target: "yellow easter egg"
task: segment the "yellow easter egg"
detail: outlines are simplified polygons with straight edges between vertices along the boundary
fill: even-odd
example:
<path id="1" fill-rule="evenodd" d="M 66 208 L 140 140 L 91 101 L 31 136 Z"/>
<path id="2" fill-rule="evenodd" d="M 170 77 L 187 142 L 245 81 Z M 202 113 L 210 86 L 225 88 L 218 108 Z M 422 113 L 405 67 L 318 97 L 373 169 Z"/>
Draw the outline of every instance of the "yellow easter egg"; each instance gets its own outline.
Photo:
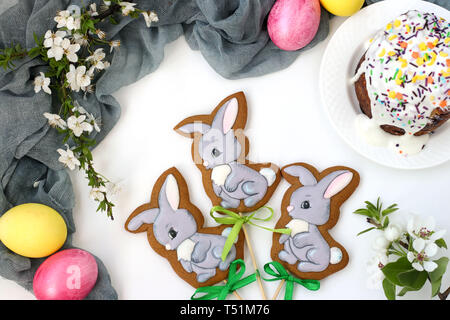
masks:
<path id="1" fill-rule="evenodd" d="M 52 254 L 62 247 L 67 237 L 67 228 L 64 220 L 58 212 L 51 208 L 41 204 L 30 203 L 17 206 L 12 208 L 0 217 L 0 240 L 7 248 L 16 253 L 23 256 L 33 258 L 39 258 L 48 256 Z"/>
<path id="2" fill-rule="evenodd" d="M 320 0 L 321 3 L 324 8 L 331 13 L 338 16 L 350 16 L 354 14 L 360 10 L 364 3 L 364 0 Z"/>

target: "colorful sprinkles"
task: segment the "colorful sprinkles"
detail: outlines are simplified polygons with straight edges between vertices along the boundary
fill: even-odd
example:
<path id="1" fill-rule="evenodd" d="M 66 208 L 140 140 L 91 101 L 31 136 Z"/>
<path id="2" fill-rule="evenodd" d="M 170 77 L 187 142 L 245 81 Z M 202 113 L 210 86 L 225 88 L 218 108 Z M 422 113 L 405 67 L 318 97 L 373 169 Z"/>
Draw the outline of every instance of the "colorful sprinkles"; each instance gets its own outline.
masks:
<path id="1" fill-rule="evenodd" d="M 366 54 L 366 59 L 358 71 L 356 79 L 364 72 L 368 85 L 367 89 L 371 98 L 373 118 L 381 124 L 389 124 L 403 128 L 409 136 L 424 128 L 431 120 L 432 111 L 437 108 L 441 108 L 446 111 L 450 108 L 449 100 L 450 92 L 450 23 L 430 13 L 421 13 L 417 11 L 409 11 L 390 23 L 373 38 Z"/>

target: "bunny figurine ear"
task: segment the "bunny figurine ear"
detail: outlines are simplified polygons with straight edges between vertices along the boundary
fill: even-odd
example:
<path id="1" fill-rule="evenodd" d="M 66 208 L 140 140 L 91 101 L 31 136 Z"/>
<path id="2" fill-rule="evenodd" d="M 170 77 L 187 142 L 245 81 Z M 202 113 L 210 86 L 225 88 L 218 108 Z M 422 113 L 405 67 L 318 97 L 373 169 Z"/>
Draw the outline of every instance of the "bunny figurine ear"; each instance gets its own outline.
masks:
<path id="1" fill-rule="evenodd" d="M 126 226 L 128 230 L 132 231 L 136 231 L 137 230 L 144 224 L 150 224 L 154 223 L 155 220 L 159 213 L 159 209 L 157 208 L 153 208 L 140 213 L 130 220 Z"/>
<path id="2" fill-rule="evenodd" d="M 178 133 L 185 136 L 192 137 L 193 134 L 197 132 L 201 134 L 205 134 L 207 132 L 211 129 L 211 126 L 207 124 L 203 123 L 199 121 L 195 121 L 193 122 L 184 124 L 179 127 L 177 126 L 175 129 Z"/>
<path id="3" fill-rule="evenodd" d="M 298 177 L 301 184 L 305 186 L 309 186 L 316 185 L 317 181 L 313 174 L 306 168 L 302 166 L 298 165 L 293 165 L 284 168 L 283 171 L 289 175 L 290 175 L 294 177 Z"/>
<path id="4" fill-rule="evenodd" d="M 178 210 L 180 201 L 180 194 L 177 181 L 175 177 L 171 174 L 169 174 L 166 179 L 160 191 L 159 198 L 159 203 L 160 207 L 169 206 L 174 211 Z"/>
<path id="5" fill-rule="evenodd" d="M 353 176 L 353 173 L 349 171 L 338 171 L 338 176 L 333 179 L 332 180 L 328 185 L 327 189 L 325 190 L 323 198 L 328 199 L 329 199 L 334 196 L 341 191 L 348 185 L 349 185 L 352 180 Z"/>
<path id="6" fill-rule="evenodd" d="M 223 134 L 227 134 L 233 127 L 236 121 L 239 109 L 239 104 L 237 98 L 234 97 L 230 100 L 223 106 L 219 109 L 212 123 L 212 127 L 221 130 Z"/>

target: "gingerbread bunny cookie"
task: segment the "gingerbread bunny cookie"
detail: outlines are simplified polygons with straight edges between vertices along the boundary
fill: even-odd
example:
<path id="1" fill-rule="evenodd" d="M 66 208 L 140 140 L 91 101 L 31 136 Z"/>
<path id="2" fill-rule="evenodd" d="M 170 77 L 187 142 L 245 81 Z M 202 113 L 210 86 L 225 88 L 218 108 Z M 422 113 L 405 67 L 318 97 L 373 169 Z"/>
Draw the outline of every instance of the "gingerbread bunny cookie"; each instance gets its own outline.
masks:
<path id="1" fill-rule="evenodd" d="M 292 230 L 290 235 L 281 235 L 274 233 L 271 254 L 273 259 L 281 263 L 291 272 L 298 277 L 302 278 L 319 280 L 344 268 L 348 262 L 348 254 L 343 246 L 335 241 L 328 232 L 337 222 L 340 214 L 339 209 L 343 202 L 349 198 L 359 184 L 359 175 L 355 170 L 345 167 L 331 167 L 320 173 L 313 167 L 304 163 L 298 163 L 285 166 L 282 170 L 282 175 L 291 185 L 284 195 L 282 202 L 282 215 L 275 228 L 286 227 Z"/>
<path id="2" fill-rule="evenodd" d="M 205 190 L 214 205 L 219 205 L 225 208 L 241 212 L 251 212 L 261 207 L 269 200 L 281 179 L 280 169 L 272 163 L 251 163 L 246 157 L 249 151 L 248 139 L 243 132 L 247 119 L 247 103 L 243 92 L 239 92 L 226 98 L 208 115 L 200 115 L 186 118 L 173 129 L 182 135 L 193 139 L 192 150 L 192 157 L 196 165 L 201 171 Z"/>
<path id="3" fill-rule="evenodd" d="M 150 202 L 139 207 L 130 215 L 125 224 L 125 229 L 131 233 L 147 232 L 148 242 L 155 251 L 168 260 L 177 274 L 194 287 L 212 285 L 223 280 L 227 277 L 229 264 L 234 260 L 243 258 L 243 234 L 239 234 L 237 242 L 232 246 L 225 260 L 220 259 L 229 229 L 224 226 L 203 228 L 204 219 L 202 213 L 190 202 L 188 190 L 185 180 L 176 168 L 171 168 L 162 174 L 154 186 Z"/>

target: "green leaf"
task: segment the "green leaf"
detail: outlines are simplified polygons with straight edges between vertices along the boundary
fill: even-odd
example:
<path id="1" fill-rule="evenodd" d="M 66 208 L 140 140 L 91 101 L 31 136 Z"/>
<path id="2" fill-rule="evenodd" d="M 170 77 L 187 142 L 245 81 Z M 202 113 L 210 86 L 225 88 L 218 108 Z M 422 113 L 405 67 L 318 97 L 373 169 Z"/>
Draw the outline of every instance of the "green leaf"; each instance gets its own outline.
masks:
<path id="1" fill-rule="evenodd" d="M 403 286 L 403 284 L 399 281 L 398 276 L 401 273 L 408 272 L 406 271 L 414 270 L 411 265 L 411 264 L 407 259 L 406 257 L 402 257 L 397 260 L 397 261 L 389 263 L 384 267 L 381 269 L 385 276 L 394 284 L 399 286 Z"/>
<path id="2" fill-rule="evenodd" d="M 404 272 L 398 274 L 398 279 L 402 286 L 407 287 L 410 289 L 417 290 L 421 289 L 425 283 L 428 277 L 428 273 L 424 271 L 420 272 L 414 269 L 415 270 L 411 270 Z"/>
<path id="3" fill-rule="evenodd" d="M 436 245 L 440 248 L 443 248 L 448 249 L 447 246 L 447 245 L 444 239 L 442 238 L 439 239 L 435 241 Z"/>
<path id="4" fill-rule="evenodd" d="M 404 287 L 397 295 L 401 297 L 405 295 L 407 292 L 411 291 L 408 287 Z"/>
<path id="5" fill-rule="evenodd" d="M 370 231 L 374 229 L 376 229 L 376 227 L 373 227 L 369 228 L 358 233 L 357 236 L 358 236 L 365 233 Z"/>
<path id="6" fill-rule="evenodd" d="M 431 282 L 432 289 L 431 296 L 432 297 L 436 296 L 439 292 L 440 290 L 442 278 L 439 278 L 441 279 Z"/>
<path id="7" fill-rule="evenodd" d="M 387 279 L 389 278 L 385 278 L 382 283 L 385 295 L 388 300 L 395 300 L 396 298 L 396 286 L 392 282 Z"/>
<path id="8" fill-rule="evenodd" d="M 434 261 L 438 266 L 433 272 L 429 273 L 430 280 L 432 283 L 441 279 L 445 272 L 446 271 L 449 260 L 449 258 L 447 257 L 443 257 L 439 259 Z"/>
<path id="9" fill-rule="evenodd" d="M 372 217 L 371 213 L 367 209 L 361 208 L 362 209 L 358 209 L 353 212 L 355 214 L 363 215 L 368 217 Z"/>
<path id="10" fill-rule="evenodd" d="M 400 209 L 397 208 L 397 204 L 394 204 L 390 206 L 389 207 L 382 211 L 382 215 L 385 216 L 386 216 Z"/>
<path id="11" fill-rule="evenodd" d="M 386 216 L 383 222 L 383 227 L 382 225 L 383 229 L 387 227 L 389 223 L 389 218 L 387 217 Z"/>

